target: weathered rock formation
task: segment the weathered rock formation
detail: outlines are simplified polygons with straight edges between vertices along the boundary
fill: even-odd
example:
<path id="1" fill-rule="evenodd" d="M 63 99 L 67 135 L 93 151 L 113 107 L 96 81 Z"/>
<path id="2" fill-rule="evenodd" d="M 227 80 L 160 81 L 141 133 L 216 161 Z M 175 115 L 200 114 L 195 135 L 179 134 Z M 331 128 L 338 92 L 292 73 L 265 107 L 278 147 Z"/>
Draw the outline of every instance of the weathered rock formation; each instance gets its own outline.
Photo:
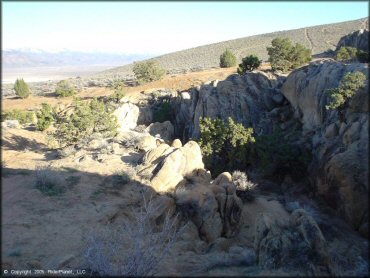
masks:
<path id="1" fill-rule="evenodd" d="M 262 214 L 257 223 L 256 227 L 254 245 L 257 256 L 258 265 L 264 268 L 271 269 L 284 269 L 291 271 L 295 269 L 299 270 L 303 274 L 313 276 L 327 276 L 333 274 L 331 259 L 328 252 L 328 247 L 325 239 L 315 220 L 303 209 L 296 209 L 290 216 L 289 225 L 282 226 L 271 220 L 267 214 Z"/>
<path id="2" fill-rule="evenodd" d="M 345 64 L 332 61 L 333 62 L 315 63 L 297 70 L 291 73 L 282 87 L 282 92 L 291 104 L 294 110 L 294 115 L 302 124 L 304 137 L 310 138 L 313 158 L 309 171 L 309 176 L 312 183 L 317 189 L 318 193 L 324 197 L 328 203 L 354 227 L 364 235 L 368 235 L 368 175 L 369 171 L 368 162 L 368 142 L 369 104 L 368 85 L 360 91 L 349 101 L 349 105 L 344 113 L 345 117 L 344 121 L 340 121 L 337 110 L 326 110 L 325 106 L 328 104 L 328 95 L 325 91 L 330 88 L 337 87 L 341 78 L 348 72 L 360 71 L 368 76 L 368 64 Z"/>
<path id="3" fill-rule="evenodd" d="M 139 107 L 129 102 L 127 102 L 122 105 L 113 112 L 113 113 L 117 118 L 119 126 L 118 129 L 120 131 L 127 131 L 133 129 L 137 126 L 137 123 L 139 115 Z"/>
<path id="4" fill-rule="evenodd" d="M 195 141 L 190 141 L 183 146 L 180 146 L 179 142 L 175 140 L 174 143 L 177 147 L 171 147 L 164 143 L 146 153 L 143 159 L 143 163 L 138 168 L 138 174 L 145 177 L 149 178 L 151 186 L 158 192 L 171 192 L 175 194 L 176 204 L 187 218 L 193 222 L 199 231 L 199 236 L 204 240 L 208 242 L 212 242 L 221 236 L 230 237 L 234 235 L 238 229 L 242 208 L 242 202 L 236 195 L 236 188 L 229 173 L 224 173 L 220 175 L 211 183 L 211 174 L 204 169 L 199 145 Z"/>
<path id="5" fill-rule="evenodd" d="M 287 117 L 289 113 L 288 103 L 280 91 L 280 87 L 285 78 L 282 76 L 273 75 L 262 72 L 253 72 L 242 76 L 234 74 L 230 76 L 224 81 L 210 83 L 194 89 L 188 92 L 183 92 L 180 94 L 176 108 L 175 131 L 176 135 L 184 139 L 193 138 L 198 138 L 200 134 L 199 125 L 199 121 L 200 117 L 209 117 L 213 118 L 218 117 L 225 120 L 230 116 L 237 122 L 241 123 L 245 126 L 252 126 L 257 134 L 268 133 L 272 128 L 272 119 L 267 115 L 269 112 L 273 114 L 281 110 L 281 114 Z"/>
<path id="6" fill-rule="evenodd" d="M 162 123 L 158 122 L 152 123 L 146 128 L 146 131 L 150 133 L 152 136 L 159 137 L 166 141 L 170 141 L 173 140 L 174 136 L 174 128 L 170 121 L 166 121 Z"/>
<path id="7" fill-rule="evenodd" d="M 345 46 L 350 47 L 354 47 L 362 50 L 368 52 L 369 50 L 369 30 L 362 29 L 357 31 L 356 31 L 342 37 L 338 43 L 336 50 L 339 50 L 340 48 Z"/>

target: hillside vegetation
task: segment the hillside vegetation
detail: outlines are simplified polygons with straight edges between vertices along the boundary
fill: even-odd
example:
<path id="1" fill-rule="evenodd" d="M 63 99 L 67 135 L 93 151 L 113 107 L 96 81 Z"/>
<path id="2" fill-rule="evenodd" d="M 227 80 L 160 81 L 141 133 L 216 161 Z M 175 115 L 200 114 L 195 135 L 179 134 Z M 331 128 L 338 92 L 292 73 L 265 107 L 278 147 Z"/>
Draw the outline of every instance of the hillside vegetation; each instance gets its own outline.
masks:
<path id="1" fill-rule="evenodd" d="M 322 53 L 328 50 L 334 50 L 340 38 L 347 34 L 357 30 L 366 28 L 368 24 L 368 18 L 365 18 L 356 20 L 297 29 L 293 30 L 275 32 L 236 39 L 197 47 L 163 55 L 155 58 L 164 68 L 171 72 L 179 72 L 187 70 L 192 70 L 216 67 L 219 67 L 220 56 L 226 49 L 230 49 L 237 57 L 237 62 L 240 63 L 242 58 L 251 54 L 255 54 L 263 60 L 266 61 L 268 57 L 266 47 L 271 45 L 271 41 L 277 37 L 283 37 L 290 38 L 293 42 L 302 44 L 310 49 L 313 55 Z M 122 75 L 132 75 L 132 64 L 123 66 L 101 72 L 96 76 L 107 77 Z"/>

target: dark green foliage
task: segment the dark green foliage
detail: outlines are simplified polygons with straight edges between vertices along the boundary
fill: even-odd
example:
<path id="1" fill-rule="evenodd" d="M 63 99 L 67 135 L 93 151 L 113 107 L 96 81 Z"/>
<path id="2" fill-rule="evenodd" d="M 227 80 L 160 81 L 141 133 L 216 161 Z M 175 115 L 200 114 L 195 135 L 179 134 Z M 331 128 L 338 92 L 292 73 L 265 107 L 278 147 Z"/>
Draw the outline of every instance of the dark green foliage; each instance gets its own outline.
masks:
<path id="1" fill-rule="evenodd" d="M 227 68 L 231 67 L 236 66 L 236 56 L 228 49 L 226 49 L 220 56 L 220 67 L 223 68 Z"/>
<path id="2" fill-rule="evenodd" d="M 134 63 L 133 70 L 135 76 L 139 83 L 145 83 L 154 81 L 162 79 L 165 75 L 166 74 L 166 70 L 162 68 L 160 64 L 156 61 L 152 60 L 145 62 L 140 62 Z"/>
<path id="3" fill-rule="evenodd" d="M 241 74 L 245 74 L 248 71 L 253 71 L 253 70 L 258 68 L 261 64 L 261 60 L 256 56 L 254 55 L 250 55 L 242 59 L 242 63 L 240 64 L 237 70 L 238 74 L 243 75 Z"/>
<path id="4" fill-rule="evenodd" d="M 369 61 L 369 53 L 365 51 L 361 50 L 358 50 L 357 54 L 357 58 L 360 63 L 368 63 Z"/>
<path id="5" fill-rule="evenodd" d="M 23 79 L 17 79 L 14 86 L 14 89 L 17 95 L 18 96 L 24 99 L 30 96 L 30 90 L 28 84 Z"/>
<path id="6" fill-rule="evenodd" d="M 7 112 L 4 112 L 2 116 L 2 120 L 18 120 L 20 124 L 25 124 L 32 123 L 33 121 L 34 116 L 34 112 L 17 109 L 14 109 Z"/>
<path id="7" fill-rule="evenodd" d="M 268 135 L 263 135 L 256 137 L 256 143 L 253 151 L 256 158 L 257 164 L 263 175 L 267 177 L 273 177 L 284 178 L 285 174 L 289 174 L 294 178 L 299 179 L 305 175 L 308 164 L 312 158 L 310 152 L 302 151 L 299 147 L 288 140 L 284 139 L 284 131 L 278 130 L 273 133 Z"/>
<path id="8" fill-rule="evenodd" d="M 55 114 L 52 108 L 49 104 L 45 103 L 42 103 L 42 108 L 36 113 L 37 119 L 37 124 L 36 126 L 38 130 L 43 131 L 50 127 L 50 126 L 55 119 Z"/>
<path id="9" fill-rule="evenodd" d="M 95 99 L 88 101 L 82 101 L 79 99 L 75 99 L 73 104 L 74 106 L 74 112 L 69 116 L 58 116 L 56 122 L 56 130 L 53 136 L 59 143 L 61 146 L 72 145 L 77 143 L 89 137 L 94 133 L 100 133 L 105 137 L 114 137 L 117 133 L 117 120 L 108 109 L 104 102 Z"/>
<path id="10" fill-rule="evenodd" d="M 163 101 L 157 108 L 153 113 L 153 122 L 159 122 L 172 121 L 173 117 L 173 110 L 170 102 L 168 101 Z"/>
<path id="11" fill-rule="evenodd" d="M 330 97 L 330 101 L 326 108 L 327 109 L 337 109 L 341 112 L 347 105 L 349 100 L 359 89 L 364 88 L 365 84 L 366 76 L 361 72 L 349 72 L 341 79 L 339 87 L 326 90 Z"/>
<path id="12" fill-rule="evenodd" d="M 199 141 L 207 168 L 211 170 L 212 174 L 216 176 L 223 171 L 235 169 L 242 169 L 246 167 L 249 162 L 250 143 L 255 141 L 252 128 L 246 128 L 241 124 L 234 122 L 232 118 L 229 118 L 227 123 L 220 119 L 202 118 L 199 123 L 201 135 Z"/>
<path id="13" fill-rule="evenodd" d="M 368 54 L 366 51 L 361 50 L 354 47 L 348 47 L 344 46 L 339 49 L 336 54 L 336 60 L 340 61 L 344 61 L 349 62 L 358 61 L 362 63 L 364 63 L 368 62 L 369 59 Z"/>
<path id="14" fill-rule="evenodd" d="M 280 70 L 284 72 L 297 68 L 302 65 L 312 60 L 311 54 L 311 50 L 307 49 L 302 45 L 298 43 L 294 46 L 289 38 L 275 38 L 272 42 L 272 46 L 267 48 L 268 53 L 269 57 L 269 61 L 273 70 Z"/>
<path id="15" fill-rule="evenodd" d="M 66 80 L 63 80 L 58 82 L 56 87 L 55 94 L 59 97 L 65 97 L 72 96 L 76 94 L 76 92 L 72 85 Z"/>

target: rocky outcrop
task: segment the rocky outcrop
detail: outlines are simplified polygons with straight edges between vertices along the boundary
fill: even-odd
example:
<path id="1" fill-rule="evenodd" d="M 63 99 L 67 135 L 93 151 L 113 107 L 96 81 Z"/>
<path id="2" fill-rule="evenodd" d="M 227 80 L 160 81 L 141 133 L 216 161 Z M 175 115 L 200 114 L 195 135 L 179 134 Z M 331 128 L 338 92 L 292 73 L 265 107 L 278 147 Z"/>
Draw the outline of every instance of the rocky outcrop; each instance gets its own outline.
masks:
<path id="1" fill-rule="evenodd" d="M 285 226 L 280 225 L 272 220 L 267 214 L 262 214 L 256 225 L 254 245 L 256 252 L 259 266 L 268 269 L 284 269 L 290 272 L 295 269 L 300 271 L 302 274 L 312 276 L 325 276 L 333 274 L 332 265 L 328 250 L 328 245 L 317 224 L 313 218 L 303 209 L 296 209 L 290 216 L 289 225 Z"/>
<path id="2" fill-rule="evenodd" d="M 219 82 L 215 81 L 192 90 L 188 92 L 183 92 L 180 94 L 176 108 L 175 131 L 176 135 L 184 139 L 193 138 L 198 138 L 200 134 L 199 125 L 199 121 L 200 117 L 209 117 L 214 118 L 219 117 L 225 120 L 231 116 L 236 122 L 241 123 L 247 127 L 252 126 L 258 134 L 267 132 L 272 129 L 272 119 L 268 117 L 267 113 L 278 109 L 289 110 L 285 106 L 288 104 L 279 89 L 285 77 L 257 71 L 242 76 L 234 74 L 230 76 L 225 80 Z"/>
<path id="3" fill-rule="evenodd" d="M 340 48 L 345 46 L 350 47 L 354 47 L 362 50 L 368 52 L 369 50 L 369 30 L 362 29 L 357 31 L 356 31 L 342 37 L 339 41 L 336 50 L 339 50 Z"/>
<path id="4" fill-rule="evenodd" d="M 170 141 L 173 140 L 174 136 L 174 128 L 170 121 L 166 121 L 162 123 L 159 122 L 151 123 L 145 130 L 153 136 L 161 138 L 166 141 Z"/>
<path id="5" fill-rule="evenodd" d="M 183 146 L 178 148 L 175 148 L 163 143 L 156 148 L 146 153 L 143 159 L 143 162 L 138 169 L 138 173 L 142 176 L 148 177 L 150 179 L 151 185 L 157 192 L 165 192 L 173 190 L 179 182 L 183 180 L 184 176 L 191 174 L 195 170 L 200 169 L 204 169 L 200 147 L 195 141 L 190 141 Z"/>
<path id="6" fill-rule="evenodd" d="M 191 175 L 186 176 L 184 180 L 176 187 L 175 196 L 177 205 L 186 217 L 192 221 L 198 229 L 200 238 L 208 242 L 212 242 L 221 236 L 229 238 L 235 235 L 238 231 L 242 210 L 242 201 L 236 195 L 236 190 L 235 186 L 232 182 L 230 173 L 221 173 L 212 183 L 210 173 L 202 169 L 194 171 Z"/>
<path id="7" fill-rule="evenodd" d="M 294 116 L 302 123 L 304 136 L 310 139 L 313 159 L 309 168 L 309 175 L 311 182 L 317 190 L 318 194 L 322 195 L 329 204 L 357 230 L 364 235 L 368 235 L 368 142 L 369 104 L 368 85 L 358 92 L 351 99 L 347 108 L 344 112 L 344 119 L 340 121 L 337 110 L 329 110 L 325 108 L 329 100 L 326 89 L 337 87 L 342 77 L 348 72 L 360 71 L 368 76 L 368 64 L 344 64 L 332 61 L 326 62 L 314 63 L 293 72 L 289 75 L 281 90 L 283 94 L 290 102 L 294 110 Z"/>
<path id="8" fill-rule="evenodd" d="M 113 114 L 117 117 L 119 128 L 118 126 L 118 131 L 123 132 L 123 131 L 127 131 L 133 129 L 137 126 L 137 123 L 139 115 L 139 107 L 129 102 L 127 102 L 122 105 L 113 112 Z"/>
<path id="9" fill-rule="evenodd" d="M 156 192 L 169 193 L 173 193 L 176 201 L 176 204 L 185 216 L 193 222 L 198 229 L 200 238 L 208 242 L 212 242 L 221 236 L 228 237 L 234 236 L 238 229 L 242 208 L 242 202 L 236 194 L 236 188 L 229 173 L 224 173 L 220 175 L 211 183 L 211 173 L 205 170 L 199 146 L 196 142 L 190 141 L 183 146 L 180 146 L 181 142 L 175 140 L 177 147 L 171 147 L 164 143 L 146 153 L 141 164 L 138 168 L 138 174 L 150 180 L 150 184 Z"/>
<path id="10" fill-rule="evenodd" d="M 141 133 L 134 131 L 123 131 L 125 132 L 121 132 L 112 140 L 117 143 L 118 143 L 127 147 L 132 147 L 138 150 L 147 152 L 148 151 L 156 148 L 160 141 L 156 138 L 147 133 Z"/>

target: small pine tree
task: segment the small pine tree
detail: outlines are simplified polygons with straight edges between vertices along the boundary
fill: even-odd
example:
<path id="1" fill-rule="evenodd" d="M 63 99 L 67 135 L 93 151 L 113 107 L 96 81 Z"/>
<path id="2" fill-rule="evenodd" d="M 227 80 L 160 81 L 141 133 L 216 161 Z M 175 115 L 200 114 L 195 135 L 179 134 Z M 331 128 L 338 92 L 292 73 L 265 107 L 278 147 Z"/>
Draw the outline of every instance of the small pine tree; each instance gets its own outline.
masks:
<path id="1" fill-rule="evenodd" d="M 52 123 L 55 119 L 55 114 L 52 108 L 49 104 L 45 103 L 42 103 L 42 108 L 38 111 L 36 115 L 37 117 L 37 123 L 36 128 L 41 131 L 43 131 L 50 127 Z"/>
<path id="2" fill-rule="evenodd" d="M 242 63 L 240 64 L 237 70 L 238 74 L 243 75 L 241 74 L 245 74 L 248 71 L 253 71 L 253 70 L 258 68 L 261 64 L 261 60 L 256 56 L 254 55 L 250 55 L 242 59 Z"/>
<path id="3" fill-rule="evenodd" d="M 302 65 L 312 60 L 311 54 L 311 50 L 307 49 L 302 45 L 297 42 L 294 47 L 290 39 L 286 38 L 275 38 L 272 42 L 272 47 L 267 47 L 267 51 L 269 56 L 268 62 L 269 61 L 273 70 L 280 70 L 284 72 L 297 68 Z"/>
<path id="4" fill-rule="evenodd" d="M 21 78 L 22 79 L 17 79 L 14 86 L 14 89 L 17 95 L 18 96 L 23 99 L 28 98 L 30 94 L 30 90 L 28 84 Z"/>
<path id="5" fill-rule="evenodd" d="M 223 68 L 227 68 L 231 67 L 236 66 L 236 56 L 228 49 L 226 49 L 220 56 L 220 67 Z"/>
<path id="6" fill-rule="evenodd" d="M 159 62 L 152 60 L 147 61 L 134 63 L 133 70 L 135 76 L 139 83 L 145 83 L 154 81 L 162 79 L 165 75 L 166 74 L 166 70 L 160 66 Z"/>

